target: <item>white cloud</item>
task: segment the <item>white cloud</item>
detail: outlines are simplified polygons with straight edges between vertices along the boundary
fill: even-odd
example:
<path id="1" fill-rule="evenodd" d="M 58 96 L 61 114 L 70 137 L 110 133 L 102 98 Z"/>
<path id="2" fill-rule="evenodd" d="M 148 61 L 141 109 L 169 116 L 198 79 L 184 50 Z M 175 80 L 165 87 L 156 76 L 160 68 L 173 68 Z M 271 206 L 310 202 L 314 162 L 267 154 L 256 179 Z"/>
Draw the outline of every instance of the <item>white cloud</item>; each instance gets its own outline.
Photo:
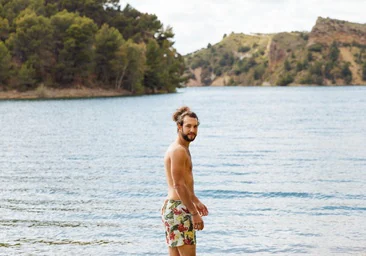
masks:
<path id="1" fill-rule="evenodd" d="M 214 44 L 220 41 L 225 33 L 228 34 L 233 31 L 236 33 L 270 33 L 286 31 L 310 31 L 314 25 L 318 16 L 327 17 L 361 23 L 366 23 L 364 12 L 366 8 L 366 1 L 362 0 L 350 0 L 346 1 L 338 0 L 309 0 L 305 1 L 297 0 L 201 0 L 153 0 L 132 0 L 128 1 L 119 1 L 123 7 L 128 3 L 138 10 L 144 12 L 156 14 L 158 18 L 165 26 L 171 25 L 175 34 L 175 46 L 180 53 L 186 54 L 207 46 L 208 43 Z"/>

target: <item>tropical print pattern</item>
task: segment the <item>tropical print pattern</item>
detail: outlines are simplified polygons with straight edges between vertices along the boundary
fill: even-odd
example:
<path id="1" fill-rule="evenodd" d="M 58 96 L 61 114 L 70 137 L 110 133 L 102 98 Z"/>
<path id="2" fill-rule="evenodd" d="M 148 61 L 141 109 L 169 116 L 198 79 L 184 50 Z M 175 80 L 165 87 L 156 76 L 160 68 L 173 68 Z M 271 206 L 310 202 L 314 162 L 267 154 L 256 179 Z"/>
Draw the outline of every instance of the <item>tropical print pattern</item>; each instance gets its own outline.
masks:
<path id="1" fill-rule="evenodd" d="M 194 229 L 191 215 L 188 210 L 181 201 L 175 200 L 166 200 L 164 205 L 162 209 L 162 220 L 164 224 L 165 229 L 166 241 L 169 247 L 176 247 L 184 245 L 192 245 L 196 244 L 196 234 Z"/>

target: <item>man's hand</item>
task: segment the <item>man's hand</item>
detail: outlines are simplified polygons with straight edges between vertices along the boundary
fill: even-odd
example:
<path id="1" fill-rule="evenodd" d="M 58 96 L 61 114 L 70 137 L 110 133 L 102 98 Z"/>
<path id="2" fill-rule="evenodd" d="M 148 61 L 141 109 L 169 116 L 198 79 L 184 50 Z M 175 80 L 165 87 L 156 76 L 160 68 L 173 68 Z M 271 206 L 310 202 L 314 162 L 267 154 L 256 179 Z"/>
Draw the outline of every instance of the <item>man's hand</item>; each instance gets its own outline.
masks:
<path id="1" fill-rule="evenodd" d="M 195 205 L 198 212 L 201 216 L 207 216 L 208 214 L 208 210 L 206 206 L 202 203 L 199 200 Z"/>
<path id="2" fill-rule="evenodd" d="M 201 216 L 197 213 L 198 214 L 192 215 L 193 228 L 197 230 L 203 230 L 204 226 L 204 223 Z"/>

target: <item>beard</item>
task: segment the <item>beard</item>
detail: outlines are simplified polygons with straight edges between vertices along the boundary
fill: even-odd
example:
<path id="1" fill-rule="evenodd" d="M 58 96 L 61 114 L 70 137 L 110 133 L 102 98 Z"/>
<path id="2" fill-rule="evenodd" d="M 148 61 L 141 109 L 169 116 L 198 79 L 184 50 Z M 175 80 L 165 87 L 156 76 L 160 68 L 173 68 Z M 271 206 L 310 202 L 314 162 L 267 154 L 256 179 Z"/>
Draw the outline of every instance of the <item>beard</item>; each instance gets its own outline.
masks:
<path id="1" fill-rule="evenodd" d="M 181 134 L 183 139 L 188 142 L 191 142 L 195 140 L 196 136 L 196 134 L 194 133 L 185 134 L 182 132 Z"/>

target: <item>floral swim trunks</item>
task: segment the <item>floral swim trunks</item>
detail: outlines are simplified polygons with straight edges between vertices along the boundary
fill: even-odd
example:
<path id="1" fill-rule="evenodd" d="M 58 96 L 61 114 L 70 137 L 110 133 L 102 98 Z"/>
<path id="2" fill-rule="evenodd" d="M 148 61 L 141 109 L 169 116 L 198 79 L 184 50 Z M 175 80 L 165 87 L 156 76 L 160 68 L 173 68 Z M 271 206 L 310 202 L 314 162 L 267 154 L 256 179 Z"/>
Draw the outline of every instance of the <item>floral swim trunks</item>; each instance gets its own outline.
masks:
<path id="1" fill-rule="evenodd" d="M 166 241 L 169 247 L 176 247 L 184 245 L 192 245 L 196 244 L 196 235 L 195 231 L 193 227 L 192 217 L 185 205 L 179 200 L 173 200 L 167 199 L 164 204 L 162 208 L 162 220 L 164 224 L 166 237 Z"/>

